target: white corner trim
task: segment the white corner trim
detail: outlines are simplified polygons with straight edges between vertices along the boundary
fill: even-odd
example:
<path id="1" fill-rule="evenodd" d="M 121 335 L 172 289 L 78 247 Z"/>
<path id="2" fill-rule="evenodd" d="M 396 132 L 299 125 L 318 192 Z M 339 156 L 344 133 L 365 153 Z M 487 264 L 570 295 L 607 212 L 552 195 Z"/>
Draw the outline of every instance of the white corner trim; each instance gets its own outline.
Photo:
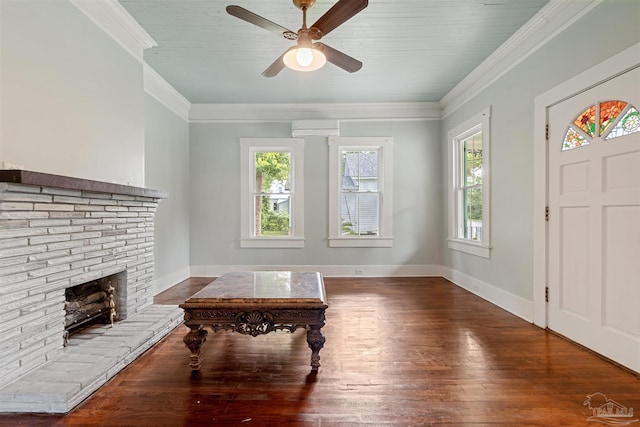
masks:
<path id="1" fill-rule="evenodd" d="M 542 9 L 495 51 L 441 99 L 440 104 L 443 109 L 443 118 L 452 113 L 539 49 L 556 36 L 585 15 L 604 0 L 551 0 Z"/>
<path id="2" fill-rule="evenodd" d="M 143 58 L 144 49 L 150 48 L 158 45 L 154 40 L 126 10 L 117 0 L 69 0 L 74 5 L 133 56 L 141 62 Z"/>
<path id="3" fill-rule="evenodd" d="M 239 123 L 262 122 L 290 122 L 294 120 L 315 120 L 366 121 L 379 120 L 402 121 L 414 121 L 439 120 L 443 117 L 439 103 L 433 102 L 419 102 L 417 103 L 370 103 L 320 104 L 192 104 L 189 115 L 189 122 L 196 123 L 235 122 Z"/>
<path id="4" fill-rule="evenodd" d="M 153 97 L 185 121 L 189 121 L 189 111 L 192 104 L 183 96 L 161 76 L 146 63 L 143 63 L 144 89 L 149 95 Z"/>
<path id="5" fill-rule="evenodd" d="M 499 307 L 529 322 L 532 322 L 533 316 L 533 302 L 530 301 L 472 277 L 449 267 L 443 266 L 443 277 L 455 284 Z"/>

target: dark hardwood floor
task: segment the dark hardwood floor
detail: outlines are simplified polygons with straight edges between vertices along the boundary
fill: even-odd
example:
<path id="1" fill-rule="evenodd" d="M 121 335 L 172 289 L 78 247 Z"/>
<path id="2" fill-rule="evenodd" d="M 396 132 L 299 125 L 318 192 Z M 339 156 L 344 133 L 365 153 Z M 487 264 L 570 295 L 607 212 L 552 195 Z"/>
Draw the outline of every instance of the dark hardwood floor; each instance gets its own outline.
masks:
<path id="1" fill-rule="evenodd" d="M 192 375 L 189 365 L 189 353 L 181 340 L 188 329 L 182 325 L 67 415 L 0 414 L 0 426 L 205 426 L 218 425 L 291 426 L 424 425 L 473 426 L 577 426 L 600 425 L 586 420 L 593 412 L 583 404 L 588 394 L 599 392 L 640 415 L 640 378 L 561 338 L 524 321 L 441 278 L 325 278 L 329 306 L 319 374 L 311 375 L 305 331 L 273 333 L 255 338 L 228 332 L 210 333 L 203 347 L 203 365 L 199 375 Z M 157 296 L 156 303 L 175 304 L 182 302 L 212 279 L 192 278 Z"/>

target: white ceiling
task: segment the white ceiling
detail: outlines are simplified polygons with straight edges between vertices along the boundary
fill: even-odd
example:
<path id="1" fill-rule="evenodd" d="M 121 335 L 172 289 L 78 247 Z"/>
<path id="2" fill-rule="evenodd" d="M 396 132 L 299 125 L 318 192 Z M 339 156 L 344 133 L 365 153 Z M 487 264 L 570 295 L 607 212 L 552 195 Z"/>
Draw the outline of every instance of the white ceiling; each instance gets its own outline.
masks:
<path id="1" fill-rule="evenodd" d="M 225 7 L 230 4 L 236 4 L 295 32 L 302 25 L 302 12 L 288 0 L 119 0 L 120 4 L 131 14 L 156 42 L 158 46 L 145 50 L 144 59 L 152 68 L 192 103 L 231 104 L 314 103 L 373 103 L 438 101 L 541 9 L 549 0 L 370 0 L 368 7 L 322 39 L 324 43 L 364 62 L 361 71 L 351 74 L 329 63 L 317 72 L 303 73 L 285 69 L 270 79 L 260 74 L 293 43 L 262 28 L 226 14 Z M 334 4 L 336 0 L 317 0 L 315 5 L 308 13 L 307 24 L 311 25 Z"/>

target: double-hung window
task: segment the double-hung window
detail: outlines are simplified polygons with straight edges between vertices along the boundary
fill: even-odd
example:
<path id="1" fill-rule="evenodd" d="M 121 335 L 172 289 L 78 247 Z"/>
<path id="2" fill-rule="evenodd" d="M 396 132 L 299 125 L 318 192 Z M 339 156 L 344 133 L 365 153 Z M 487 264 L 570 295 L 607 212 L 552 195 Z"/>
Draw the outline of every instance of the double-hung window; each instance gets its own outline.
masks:
<path id="1" fill-rule="evenodd" d="M 241 152 L 241 248 L 304 248 L 304 187 L 303 183 L 304 149 L 304 139 L 298 138 L 240 138 Z"/>
<path id="2" fill-rule="evenodd" d="M 392 179 L 393 149 L 393 139 L 385 137 L 329 137 L 330 156 L 329 247 L 391 247 L 393 242 L 392 233 L 393 183 Z"/>
<path id="3" fill-rule="evenodd" d="M 451 130 L 448 135 L 450 143 L 451 173 L 449 192 L 449 248 L 468 253 L 488 258 L 490 257 L 490 205 L 489 166 L 490 107 L 477 115 Z"/>

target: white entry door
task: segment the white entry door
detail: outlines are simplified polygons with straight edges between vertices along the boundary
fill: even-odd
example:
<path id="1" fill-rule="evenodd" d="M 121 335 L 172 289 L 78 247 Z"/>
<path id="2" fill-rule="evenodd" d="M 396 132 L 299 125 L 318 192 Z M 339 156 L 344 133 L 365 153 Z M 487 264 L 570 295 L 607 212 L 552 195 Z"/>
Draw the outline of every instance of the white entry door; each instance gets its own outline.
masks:
<path id="1" fill-rule="evenodd" d="M 640 373 L 640 113 L 640 68 L 636 68 L 549 108 L 548 173 L 549 216 L 548 229 L 548 322 L 549 328 L 635 371 Z"/>

